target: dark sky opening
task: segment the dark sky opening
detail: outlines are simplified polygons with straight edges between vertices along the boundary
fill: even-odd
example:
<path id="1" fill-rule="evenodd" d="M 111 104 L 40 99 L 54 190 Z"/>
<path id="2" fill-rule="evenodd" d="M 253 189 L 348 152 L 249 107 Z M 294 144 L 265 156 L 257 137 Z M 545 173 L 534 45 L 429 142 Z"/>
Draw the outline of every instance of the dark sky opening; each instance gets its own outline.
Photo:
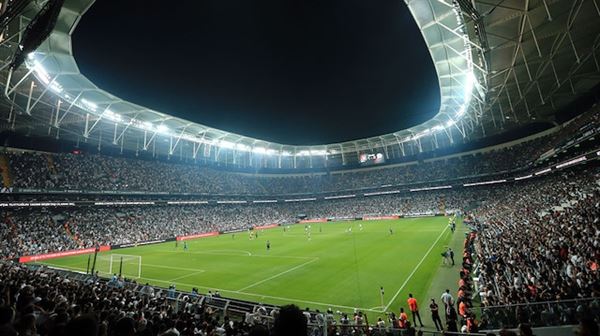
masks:
<path id="1" fill-rule="evenodd" d="M 208 0 L 186 1 L 179 4 L 150 0 L 127 0 L 116 5 L 111 1 L 97 1 L 83 18 L 75 32 L 73 47 L 81 71 L 100 87 L 122 98 L 178 117 L 239 134 L 287 144 L 323 144 L 380 135 L 409 127 L 427 120 L 437 113 L 440 102 L 438 82 L 431 58 L 418 28 L 405 4 L 397 0 L 366 1 L 362 0 L 316 0 L 290 1 Z"/>

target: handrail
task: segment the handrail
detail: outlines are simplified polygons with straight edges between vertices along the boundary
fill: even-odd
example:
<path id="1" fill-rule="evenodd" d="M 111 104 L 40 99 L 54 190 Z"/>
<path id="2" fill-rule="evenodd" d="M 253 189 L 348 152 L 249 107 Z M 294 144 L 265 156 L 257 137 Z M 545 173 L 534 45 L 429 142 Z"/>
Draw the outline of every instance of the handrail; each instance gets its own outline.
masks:
<path id="1" fill-rule="evenodd" d="M 600 303 L 600 298 L 590 297 L 585 298 L 568 299 L 560 300 L 541 301 L 537 302 L 525 302 L 517 303 L 506 305 L 482 306 L 479 308 L 484 309 L 495 309 L 510 308 L 518 306 L 546 305 L 547 304 L 560 304 L 577 303 L 598 300 Z"/>

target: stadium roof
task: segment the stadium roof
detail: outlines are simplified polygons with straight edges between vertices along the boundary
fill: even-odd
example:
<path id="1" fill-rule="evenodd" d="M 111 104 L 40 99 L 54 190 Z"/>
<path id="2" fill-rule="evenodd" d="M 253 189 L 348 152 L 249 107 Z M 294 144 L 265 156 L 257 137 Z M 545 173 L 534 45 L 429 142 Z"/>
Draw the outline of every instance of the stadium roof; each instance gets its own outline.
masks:
<path id="1" fill-rule="evenodd" d="M 600 12 L 594 1 L 510 0 L 490 2 L 463 0 L 405 0 L 407 5 L 422 33 L 437 72 L 441 99 L 440 110 L 431 120 L 411 128 L 384 135 L 348 142 L 310 146 L 295 146 L 270 142 L 220 130 L 178 118 L 120 99 L 117 94 L 104 91 L 81 74 L 72 53 L 71 35 L 80 19 L 95 0 L 66 0 L 51 36 L 27 59 L 26 64 L 12 73 L 7 69 L 10 58 L 28 24 L 45 2 L 32 2 L 18 21 L 10 26 L 0 49 L 2 60 L 0 76 L 5 87 L 6 101 L 10 103 L 3 128 L 78 140 L 103 142 L 127 148 L 144 149 L 155 148 L 159 138 L 169 155 L 185 150 L 196 159 L 197 155 L 233 164 L 260 156 L 278 157 L 279 167 L 283 158 L 293 157 L 293 169 L 297 166 L 295 157 L 339 157 L 344 164 L 357 158 L 360 153 L 382 152 L 389 158 L 425 151 L 461 141 L 467 141 L 535 121 L 552 121 L 556 110 L 600 83 L 599 59 L 595 56 L 599 47 L 600 23 Z"/>

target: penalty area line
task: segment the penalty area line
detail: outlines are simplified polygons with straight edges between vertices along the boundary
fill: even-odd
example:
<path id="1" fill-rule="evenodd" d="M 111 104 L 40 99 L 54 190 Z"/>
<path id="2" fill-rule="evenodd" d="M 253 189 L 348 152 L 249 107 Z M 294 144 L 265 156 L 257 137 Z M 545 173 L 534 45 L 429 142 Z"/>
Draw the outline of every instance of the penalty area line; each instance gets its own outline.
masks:
<path id="1" fill-rule="evenodd" d="M 206 272 L 203 270 L 199 270 L 199 271 L 183 275 L 169 280 L 170 281 L 174 281 L 178 280 L 195 275 Z"/>
<path id="2" fill-rule="evenodd" d="M 139 279 L 143 279 L 155 282 L 169 284 L 174 284 L 191 287 L 195 287 L 210 290 L 218 290 L 222 292 L 238 294 L 261 298 L 269 298 L 289 302 L 296 302 L 314 305 L 319 305 L 325 307 L 331 307 L 354 310 L 355 309 L 377 313 L 381 313 L 385 311 L 380 310 L 358 307 L 354 307 L 329 303 L 314 301 L 283 297 L 260 294 L 255 293 L 224 289 L 215 287 L 211 287 L 175 281 L 174 279 L 170 280 L 165 280 L 141 276 Z M 52 265 L 45 264 L 46 266 L 50 266 L 54 268 L 65 270 L 85 270 L 84 268 L 69 266 L 65 266 L 61 267 Z"/>
<path id="3" fill-rule="evenodd" d="M 387 311 L 388 309 L 394 301 L 410 280 L 433 249 L 442 237 L 446 232 L 449 226 L 445 226 L 444 228 L 437 238 L 422 258 L 412 271 L 398 290 L 389 302 L 384 308 L 384 311 Z"/>

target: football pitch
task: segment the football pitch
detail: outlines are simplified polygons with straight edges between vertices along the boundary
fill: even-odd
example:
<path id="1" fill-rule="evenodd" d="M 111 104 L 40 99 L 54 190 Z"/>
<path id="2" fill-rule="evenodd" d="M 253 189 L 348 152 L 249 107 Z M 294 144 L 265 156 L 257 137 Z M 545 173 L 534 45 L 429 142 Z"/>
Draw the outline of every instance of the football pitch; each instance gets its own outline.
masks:
<path id="1" fill-rule="evenodd" d="M 440 254 L 451 239 L 446 217 L 404 218 L 403 219 L 299 224 L 258 231 L 258 238 L 250 239 L 247 231 L 187 241 L 187 252 L 183 247 L 183 242 L 171 242 L 109 251 L 98 254 L 97 269 L 108 274 L 108 260 L 112 253 L 117 261 L 120 255 L 141 256 L 141 277 L 136 281 L 164 287 L 175 284 L 178 290 L 189 291 L 194 286 L 202 293 L 219 290 L 222 296 L 279 305 L 292 303 L 313 309 L 350 311 L 356 308 L 375 316 L 386 310 L 398 312 L 400 307 L 405 307 L 408 293 L 412 293 L 423 304 L 429 301 L 425 297 L 435 273 L 442 263 Z M 47 260 L 44 264 L 70 270 L 86 271 L 88 255 Z M 138 274 L 138 260 L 127 259 L 123 264 L 123 276 L 132 277 Z M 112 272 L 118 272 L 119 261 L 113 263 Z M 383 304 L 380 293 L 380 286 L 384 287 Z M 306 234 L 310 224 L 310 238 Z M 271 247 L 267 251 L 267 240 Z"/>

